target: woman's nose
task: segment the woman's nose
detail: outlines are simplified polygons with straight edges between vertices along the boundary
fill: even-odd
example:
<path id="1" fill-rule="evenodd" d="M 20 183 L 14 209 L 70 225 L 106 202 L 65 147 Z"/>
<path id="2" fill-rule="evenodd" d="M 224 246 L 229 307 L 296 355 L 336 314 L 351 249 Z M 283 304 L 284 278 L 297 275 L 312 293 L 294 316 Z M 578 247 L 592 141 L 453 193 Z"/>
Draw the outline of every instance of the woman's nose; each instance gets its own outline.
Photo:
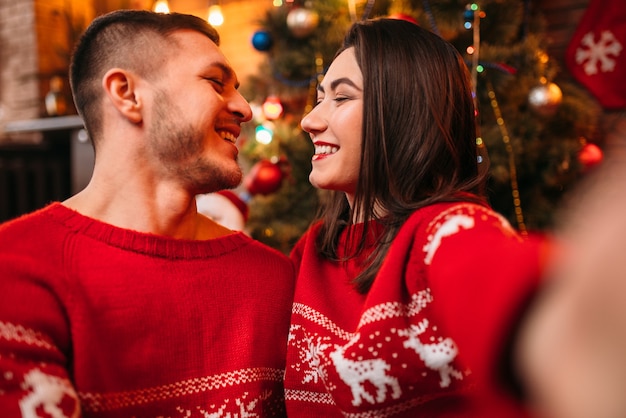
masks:
<path id="1" fill-rule="evenodd" d="M 326 124 L 321 116 L 319 111 L 319 107 L 314 107 L 311 111 L 304 116 L 301 121 L 301 126 L 304 131 L 311 133 L 322 131 L 326 128 Z"/>

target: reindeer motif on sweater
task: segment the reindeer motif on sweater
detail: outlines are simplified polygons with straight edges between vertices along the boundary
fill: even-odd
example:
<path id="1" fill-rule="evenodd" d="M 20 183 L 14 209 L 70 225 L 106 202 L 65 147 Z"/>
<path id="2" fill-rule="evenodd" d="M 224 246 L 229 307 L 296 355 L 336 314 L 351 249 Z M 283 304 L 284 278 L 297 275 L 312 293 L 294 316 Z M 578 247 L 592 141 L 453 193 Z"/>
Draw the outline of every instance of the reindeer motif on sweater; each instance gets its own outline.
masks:
<path id="1" fill-rule="evenodd" d="M 452 338 L 446 338 L 436 343 L 423 344 L 418 337 L 427 330 L 429 322 L 425 317 L 418 325 L 412 324 L 409 329 L 397 331 L 399 336 L 405 336 L 409 338 L 403 344 L 405 348 L 410 348 L 414 350 L 429 369 L 439 372 L 440 376 L 440 387 L 445 388 L 451 384 L 451 376 L 459 380 L 463 380 L 463 373 L 455 369 L 452 364 L 458 353 L 458 349 Z"/>
<path id="2" fill-rule="evenodd" d="M 397 378 L 389 375 L 390 365 L 381 358 L 360 360 L 353 360 L 345 357 L 346 350 L 359 340 L 360 335 L 356 333 L 356 337 L 345 346 L 336 346 L 335 350 L 329 355 L 335 366 L 337 372 L 342 380 L 350 387 L 353 398 L 352 403 L 355 407 L 361 405 L 363 399 L 372 404 L 385 402 L 387 395 L 387 387 L 391 388 L 391 397 L 396 400 L 401 396 L 402 392 L 399 384 Z M 365 389 L 365 381 L 370 383 L 376 388 L 376 399 Z"/>

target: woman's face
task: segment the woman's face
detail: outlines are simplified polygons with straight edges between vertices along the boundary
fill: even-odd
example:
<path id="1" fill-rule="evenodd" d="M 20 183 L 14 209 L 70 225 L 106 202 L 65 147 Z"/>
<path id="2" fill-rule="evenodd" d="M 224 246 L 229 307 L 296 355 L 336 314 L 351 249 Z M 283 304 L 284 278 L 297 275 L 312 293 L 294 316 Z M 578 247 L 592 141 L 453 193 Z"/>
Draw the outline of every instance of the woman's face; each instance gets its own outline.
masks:
<path id="1" fill-rule="evenodd" d="M 316 151 L 312 159 L 312 170 L 309 177 L 311 184 L 317 188 L 343 191 L 352 205 L 360 169 L 362 124 L 363 114 L 363 77 L 354 54 L 354 48 L 347 48 L 332 63 L 318 89 L 316 107 L 304 117 L 301 123 L 303 129 L 309 133 Z"/>

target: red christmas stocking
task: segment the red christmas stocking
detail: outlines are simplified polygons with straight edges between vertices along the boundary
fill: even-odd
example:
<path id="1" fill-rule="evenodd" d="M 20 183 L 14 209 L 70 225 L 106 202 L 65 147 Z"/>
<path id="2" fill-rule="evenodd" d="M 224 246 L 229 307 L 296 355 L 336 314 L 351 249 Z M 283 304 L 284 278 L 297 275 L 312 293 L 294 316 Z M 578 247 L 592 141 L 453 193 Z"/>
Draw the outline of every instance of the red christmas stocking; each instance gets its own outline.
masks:
<path id="1" fill-rule="evenodd" d="M 626 107 L 626 6 L 623 0 L 591 0 L 568 46 L 565 57 L 567 67 L 576 79 L 592 93 L 603 107 L 607 109 L 620 109 Z"/>

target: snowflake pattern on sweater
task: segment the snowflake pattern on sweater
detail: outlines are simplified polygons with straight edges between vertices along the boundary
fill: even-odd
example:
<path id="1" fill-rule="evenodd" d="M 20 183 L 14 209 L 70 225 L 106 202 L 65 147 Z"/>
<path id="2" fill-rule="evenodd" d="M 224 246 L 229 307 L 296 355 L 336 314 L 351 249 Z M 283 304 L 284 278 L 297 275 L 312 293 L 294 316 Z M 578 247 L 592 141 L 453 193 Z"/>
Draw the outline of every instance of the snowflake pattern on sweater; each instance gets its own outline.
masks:
<path id="1" fill-rule="evenodd" d="M 321 260 L 314 251 L 315 227 L 299 242 L 291 256 L 299 269 L 289 339 L 286 375 L 286 397 L 288 414 L 294 416 L 337 416 L 360 417 L 411 416 L 422 415 L 432 417 L 453 413 L 474 390 L 472 371 L 462 357 L 463 351 L 447 328 L 456 315 L 471 315 L 472 300 L 455 312 L 442 311 L 439 300 L 447 298 L 441 294 L 442 282 L 447 280 L 451 292 L 464 292 L 463 286 L 472 286 L 473 278 L 498 271 L 480 268 L 484 262 L 476 259 L 481 244 L 513 242 L 514 247 L 524 242 L 504 218 L 483 206 L 467 203 L 446 203 L 424 208 L 412 216 L 399 232 L 368 295 L 359 295 L 350 284 L 350 274 L 358 267 Z M 500 269 L 506 261 L 503 257 L 496 263 Z M 531 278 L 524 275 L 517 280 L 530 282 Z M 466 257 L 450 258 L 465 251 Z"/>

